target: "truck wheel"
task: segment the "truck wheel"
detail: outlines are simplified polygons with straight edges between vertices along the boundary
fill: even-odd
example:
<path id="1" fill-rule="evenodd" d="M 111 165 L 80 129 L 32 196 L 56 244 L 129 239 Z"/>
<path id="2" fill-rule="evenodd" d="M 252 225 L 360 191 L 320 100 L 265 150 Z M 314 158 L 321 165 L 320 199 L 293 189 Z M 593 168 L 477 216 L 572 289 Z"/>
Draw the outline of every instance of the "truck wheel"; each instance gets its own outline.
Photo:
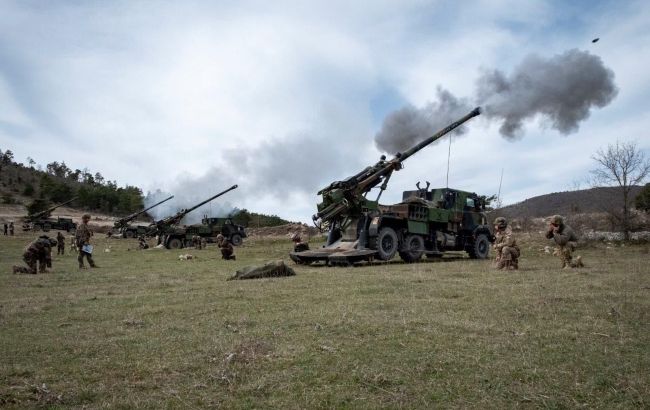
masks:
<path id="1" fill-rule="evenodd" d="M 35 233 L 36 232 L 41 230 L 41 226 L 37 224 L 34 224 L 32 229 Z"/>
<path id="2" fill-rule="evenodd" d="M 407 236 L 399 253 L 402 260 L 408 263 L 416 262 L 421 258 L 424 252 L 424 241 L 422 237 L 418 235 L 411 235 Z"/>
<path id="3" fill-rule="evenodd" d="M 182 241 L 180 239 L 176 238 L 173 238 L 168 241 L 167 246 L 168 249 L 179 249 L 183 247 Z"/>
<path id="4" fill-rule="evenodd" d="M 387 261 L 393 258 L 398 248 L 398 240 L 396 232 L 392 228 L 388 227 L 383 227 L 379 232 L 377 239 L 377 249 L 379 257 L 382 260 Z"/>
<path id="5" fill-rule="evenodd" d="M 234 246 L 240 246 L 243 242 L 242 238 L 240 234 L 233 234 L 230 239 L 231 244 Z"/>
<path id="6" fill-rule="evenodd" d="M 126 230 L 128 231 L 125 231 L 125 237 L 130 239 L 134 237 L 135 235 L 136 234 L 132 231 L 130 230 Z"/>
<path id="7" fill-rule="evenodd" d="M 49 232 L 51 228 L 52 227 L 48 224 L 44 224 L 42 227 L 43 231 L 45 232 Z"/>
<path id="8" fill-rule="evenodd" d="M 468 251 L 471 258 L 476 259 L 487 259 L 489 252 L 489 241 L 487 235 L 483 234 L 479 234 L 471 245 L 471 247 Z"/>

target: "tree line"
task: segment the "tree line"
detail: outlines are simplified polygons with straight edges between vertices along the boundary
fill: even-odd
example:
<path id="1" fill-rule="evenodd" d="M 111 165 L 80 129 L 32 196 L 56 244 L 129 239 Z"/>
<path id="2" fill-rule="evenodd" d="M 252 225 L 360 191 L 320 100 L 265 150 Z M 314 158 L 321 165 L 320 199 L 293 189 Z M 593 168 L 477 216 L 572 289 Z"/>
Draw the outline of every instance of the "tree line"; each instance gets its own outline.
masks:
<path id="1" fill-rule="evenodd" d="M 93 173 L 88 169 L 71 169 L 63 162 L 54 161 L 43 167 L 39 165 L 31 158 L 27 157 L 27 165 L 15 162 L 13 152 L 9 150 L 4 151 L 0 150 L 0 173 L 3 190 L 2 201 L 6 203 L 15 203 L 15 193 L 29 198 L 33 201 L 28 205 L 30 211 L 37 204 L 36 208 L 46 208 L 75 198 L 72 206 L 90 211 L 96 211 L 109 214 L 128 214 L 141 210 L 143 206 L 143 194 L 140 188 L 132 186 L 119 187 L 116 182 L 105 179 L 100 172 Z"/>

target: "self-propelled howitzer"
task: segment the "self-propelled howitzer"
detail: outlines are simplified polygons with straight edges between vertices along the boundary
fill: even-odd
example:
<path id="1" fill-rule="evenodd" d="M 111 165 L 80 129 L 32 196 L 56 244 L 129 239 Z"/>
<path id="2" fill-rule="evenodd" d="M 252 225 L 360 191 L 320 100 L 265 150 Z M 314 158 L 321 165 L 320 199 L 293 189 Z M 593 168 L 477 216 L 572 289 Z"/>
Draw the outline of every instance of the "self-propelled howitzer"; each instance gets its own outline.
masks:
<path id="1" fill-rule="evenodd" d="M 233 186 L 201 202 L 188 209 L 184 209 L 171 216 L 160 220 L 150 225 L 150 229 L 147 233 L 148 236 L 154 236 L 163 234 L 166 229 L 172 226 L 180 223 L 184 216 L 207 203 L 217 198 L 234 189 L 238 188 L 238 185 L 233 185 Z"/>
<path id="2" fill-rule="evenodd" d="M 461 203 L 461 199 L 476 194 L 454 193 L 458 199 L 455 203 L 459 207 L 438 212 L 437 203 L 419 198 L 415 199 L 422 206 L 418 207 L 407 204 L 396 208 L 380 205 L 379 200 L 393 172 L 402 168 L 405 160 L 435 141 L 457 128 L 470 119 L 481 114 L 478 106 L 466 115 L 407 150 L 397 154 L 389 161 L 383 155 L 379 162 L 344 180 L 334 182 L 317 193 L 322 196 L 322 202 L 317 205 L 318 211 L 312 218 L 316 226 L 323 230 L 328 229 L 327 243 L 324 248 L 290 253 L 291 259 L 298 263 L 308 263 L 320 261 L 335 264 L 341 263 L 345 264 L 365 260 L 371 260 L 376 257 L 383 260 L 390 260 L 398 250 L 405 260 L 413 261 L 418 258 L 408 256 L 407 252 L 415 250 L 420 252 L 418 256 L 440 254 L 440 249 L 450 249 L 451 239 L 438 247 L 445 235 L 458 239 L 454 244 L 454 248 L 469 249 L 474 246 L 474 237 L 478 231 L 473 228 L 471 232 L 443 232 L 441 226 L 458 226 L 463 225 L 456 221 L 457 217 L 465 211 L 466 205 Z M 367 198 L 367 194 L 375 187 L 380 188 L 376 200 Z M 483 215 L 478 215 L 476 227 L 484 230 Z M 480 213 L 480 205 L 475 205 L 476 211 Z"/>
<path id="3" fill-rule="evenodd" d="M 147 208 L 137 212 L 131 214 L 125 217 L 121 218 L 114 222 L 114 229 L 122 231 L 125 228 L 140 215 L 141 215 L 155 207 L 175 197 L 171 196 Z"/>
<path id="4" fill-rule="evenodd" d="M 60 204 L 54 206 L 43 211 L 34 214 L 28 215 L 24 218 L 30 222 L 34 222 L 41 219 L 48 218 L 50 217 L 52 211 L 62 206 L 64 206 L 72 202 L 78 198 L 75 197 L 73 198 Z"/>
<path id="5" fill-rule="evenodd" d="M 76 223 L 73 222 L 71 218 L 58 217 L 56 218 L 50 218 L 51 213 L 56 209 L 72 202 L 77 199 L 76 197 L 67 201 L 37 213 L 28 215 L 24 218 L 23 231 L 35 230 L 34 231 L 40 230 L 47 231 L 52 229 L 59 230 L 63 230 L 68 232 L 76 230 Z"/>
<path id="6" fill-rule="evenodd" d="M 463 124 L 470 119 L 480 114 L 480 106 L 476 108 L 466 115 L 438 132 L 402 153 L 397 153 L 393 159 L 387 161 L 383 155 L 378 163 L 363 170 L 357 174 L 342 181 L 336 181 L 319 191 L 317 195 L 322 195 L 323 200 L 317 207 L 318 211 L 312 218 L 318 227 L 330 227 L 348 214 L 361 212 L 365 199 L 365 195 L 373 188 L 382 183 L 376 202 L 380 199 L 381 194 L 386 188 L 393 171 L 401 169 L 405 160 L 427 146 Z"/>

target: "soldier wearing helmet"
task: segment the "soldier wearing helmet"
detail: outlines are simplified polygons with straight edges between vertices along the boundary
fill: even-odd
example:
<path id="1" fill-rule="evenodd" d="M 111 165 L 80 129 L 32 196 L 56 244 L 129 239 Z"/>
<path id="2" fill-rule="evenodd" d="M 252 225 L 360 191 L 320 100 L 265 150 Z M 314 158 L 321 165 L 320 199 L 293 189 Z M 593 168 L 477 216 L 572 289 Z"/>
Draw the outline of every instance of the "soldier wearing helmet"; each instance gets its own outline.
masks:
<path id="1" fill-rule="evenodd" d="M 581 256 L 577 256 L 574 260 L 572 255 L 577 246 L 578 238 L 571 227 L 565 224 L 562 216 L 558 215 L 555 215 L 550 218 L 549 224 L 549 228 L 546 234 L 546 238 L 554 240 L 556 246 L 556 250 L 562 262 L 562 268 L 570 268 L 584 267 Z"/>
<path id="2" fill-rule="evenodd" d="M 294 246 L 294 252 L 301 252 L 309 250 L 309 246 L 307 242 L 302 242 L 302 237 L 301 239 L 300 233 L 296 232 L 291 237 L 292 242 L 293 240 Z"/>
<path id="3" fill-rule="evenodd" d="M 217 237 L 217 244 L 220 249 L 222 255 L 222 259 L 229 260 L 236 260 L 236 255 L 234 255 L 234 249 L 231 243 L 220 233 Z"/>
<path id="4" fill-rule="evenodd" d="M 495 234 L 495 240 L 493 244 L 496 253 L 495 266 L 497 269 L 518 270 L 518 259 L 520 255 L 520 249 L 517 244 L 511 229 L 508 226 L 506 218 L 502 217 L 498 217 L 494 220 Z"/>
<path id="5" fill-rule="evenodd" d="M 24 251 L 23 258 L 28 267 L 19 266 L 13 265 L 13 273 L 23 273 L 36 274 L 38 265 L 38 272 L 43 273 L 47 272 L 47 267 L 52 267 L 51 253 L 52 247 L 57 246 L 57 240 L 50 238 L 46 235 L 42 235 L 27 246 Z"/>
<path id="6" fill-rule="evenodd" d="M 82 217 L 82 223 L 78 226 L 75 234 L 76 244 L 79 251 L 78 259 L 79 269 L 85 269 L 83 259 L 86 258 L 91 268 L 96 268 L 97 266 L 92 257 L 92 247 L 90 244 L 90 240 L 93 234 L 88 225 L 90 218 L 90 214 L 84 214 Z"/>

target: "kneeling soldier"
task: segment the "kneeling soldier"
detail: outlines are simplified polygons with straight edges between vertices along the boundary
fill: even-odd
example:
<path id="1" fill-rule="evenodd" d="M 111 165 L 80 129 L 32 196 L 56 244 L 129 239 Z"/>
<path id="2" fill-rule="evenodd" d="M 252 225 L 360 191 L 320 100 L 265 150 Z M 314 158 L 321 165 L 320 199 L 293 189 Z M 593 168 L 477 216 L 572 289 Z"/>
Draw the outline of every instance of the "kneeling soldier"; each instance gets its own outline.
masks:
<path id="1" fill-rule="evenodd" d="M 558 215 L 553 215 L 550 220 L 549 229 L 546 234 L 546 239 L 553 239 L 557 246 L 556 250 L 562 262 L 562 268 L 570 268 L 584 267 L 581 256 L 577 256 L 575 260 L 573 260 L 572 253 L 576 250 L 578 238 L 570 226 L 564 224 L 562 216 Z"/>
<path id="2" fill-rule="evenodd" d="M 497 269 L 503 269 L 514 270 L 518 269 L 518 259 L 520 255 L 520 250 L 512 233 L 512 229 L 507 226 L 507 220 L 503 217 L 499 217 L 494 220 L 495 232 L 495 241 L 493 245 L 496 252 L 496 257 L 495 261 Z"/>
<path id="3" fill-rule="evenodd" d="M 42 235 L 27 246 L 23 255 L 23 259 L 29 268 L 13 265 L 13 274 L 22 273 L 37 274 L 37 263 L 39 273 L 47 273 L 46 267 L 52 267 L 51 253 L 52 247 L 56 246 L 58 241 L 45 235 Z"/>
<path id="4" fill-rule="evenodd" d="M 222 259 L 229 260 L 236 260 L 236 256 L 234 254 L 234 249 L 231 243 L 220 233 L 217 237 L 217 244 L 220 249 L 222 255 Z"/>

